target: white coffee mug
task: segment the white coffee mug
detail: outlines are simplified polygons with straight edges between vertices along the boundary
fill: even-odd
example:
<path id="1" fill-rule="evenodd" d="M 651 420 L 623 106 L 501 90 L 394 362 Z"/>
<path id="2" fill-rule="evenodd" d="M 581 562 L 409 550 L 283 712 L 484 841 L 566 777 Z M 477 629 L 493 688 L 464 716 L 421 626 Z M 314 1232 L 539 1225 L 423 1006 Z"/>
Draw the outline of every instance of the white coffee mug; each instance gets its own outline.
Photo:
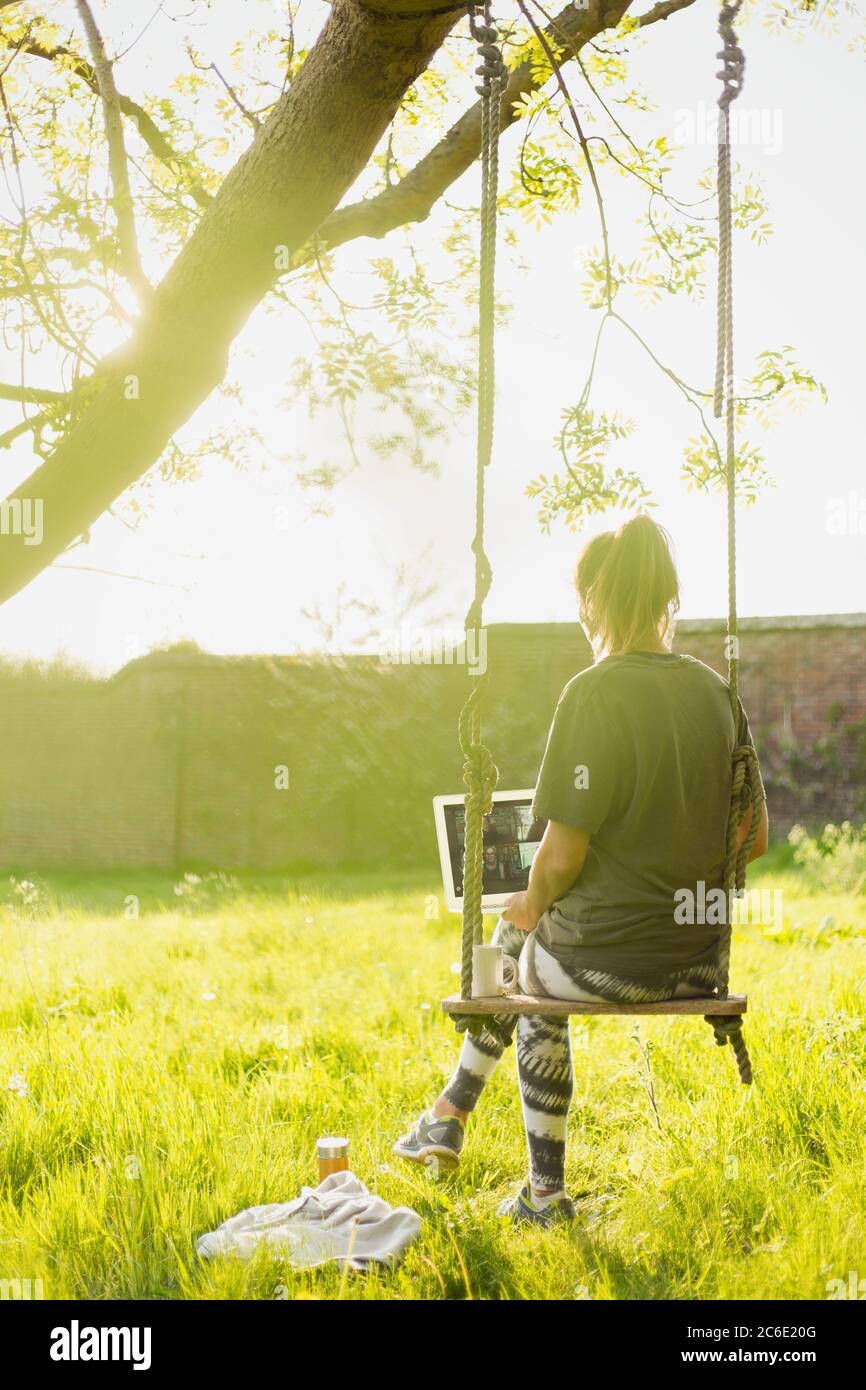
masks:
<path id="1" fill-rule="evenodd" d="M 499 946 L 483 944 L 473 946 L 473 975 L 472 998 L 487 998 L 502 995 L 505 991 L 503 972 L 503 949 Z"/>

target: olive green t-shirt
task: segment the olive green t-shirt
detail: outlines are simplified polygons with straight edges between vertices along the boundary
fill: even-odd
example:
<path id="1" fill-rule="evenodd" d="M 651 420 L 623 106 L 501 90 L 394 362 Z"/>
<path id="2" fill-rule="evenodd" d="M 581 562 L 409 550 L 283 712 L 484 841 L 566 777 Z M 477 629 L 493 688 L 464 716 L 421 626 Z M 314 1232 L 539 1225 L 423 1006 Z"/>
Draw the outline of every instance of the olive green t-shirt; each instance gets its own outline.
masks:
<path id="1" fill-rule="evenodd" d="M 563 690 L 554 716 L 533 802 L 534 814 L 587 832 L 591 836 L 583 869 L 574 886 L 543 915 L 536 933 L 541 944 L 564 963 L 648 982 L 715 958 L 720 933 L 712 915 L 695 910 L 695 925 L 674 919 L 684 888 L 699 896 L 721 887 L 734 746 L 752 739 L 742 706 L 736 735 L 727 685 L 717 673 L 697 659 L 683 655 L 636 652 L 606 658 L 576 676 Z"/>

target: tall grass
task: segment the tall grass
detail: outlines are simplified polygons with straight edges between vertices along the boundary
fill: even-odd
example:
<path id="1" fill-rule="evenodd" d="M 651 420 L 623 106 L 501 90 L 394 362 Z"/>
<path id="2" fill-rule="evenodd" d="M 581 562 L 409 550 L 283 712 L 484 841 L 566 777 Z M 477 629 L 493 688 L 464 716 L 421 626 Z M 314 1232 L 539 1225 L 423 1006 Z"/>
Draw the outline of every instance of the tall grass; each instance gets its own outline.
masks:
<path id="1" fill-rule="evenodd" d="M 866 1035 L 861 1014 L 866 965 L 866 902 L 807 892 L 788 856 L 780 857 L 764 886 L 784 886 L 784 921 L 739 929 L 732 984 L 751 991 L 748 1031 L 757 1083 L 747 1092 L 702 1020 L 579 1019 L 572 1026 L 576 1074 L 567 1175 L 583 1219 L 574 1234 L 513 1231 L 496 1220 L 495 1207 L 525 1170 L 513 1055 L 507 1055 L 469 1129 L 464 1161 L 456 1175 L 435 1179 L 391 1156 L 391 1141 L 441 1087 L 456 1053 L 455 1035 L 437 1004 L 453 988 L 459 924 L 445 914 L 428 921 L 434 884 L 420 875 L 396 882 L 366 874 L 302 882 L 276 878 L 208 884 L 176 897 L 171 880 L 155 877 L 51 880 L 32 895 L 10 893 L 0 920 L 0 1279 L 41 1279 L 45 1298 L 636 1299 L 825 1298 L 829 1281 L 863 1268 L 866 1245 Z M 278 1260 L 198 1262 L 195 1237 L 250 1204 L 288 1199 L 315 1179 L 314 1140 L 323 1131 L 350 1135 L 355 1172 L 387 1200 L 414 1206 L 423 1218 L 423 1232 L 398 1271 L 346 1276 L 337 1268 L 295 1273 Z"/>

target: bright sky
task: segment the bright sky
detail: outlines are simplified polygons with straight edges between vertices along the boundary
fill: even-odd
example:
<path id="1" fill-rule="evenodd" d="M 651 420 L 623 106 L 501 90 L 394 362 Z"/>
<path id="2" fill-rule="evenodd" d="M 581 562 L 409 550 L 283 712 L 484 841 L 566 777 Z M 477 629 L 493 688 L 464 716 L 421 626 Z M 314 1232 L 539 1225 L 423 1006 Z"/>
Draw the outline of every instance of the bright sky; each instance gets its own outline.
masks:
<path id="1" fill-rule="evenodd" d="M 217 461 L 193 484 L 153 487 L 153 508 L 135 533 L 108 516 L 64 564 L 138 576 L 138 580 L 54 568 L 0 610 L 1 652 L 48 657 L 62 653 L 107 672 L 155 644 L 187 637 L 218 653 L 285 652 L 316 644 L 316 631 L 300 610 L 334 611 L 339 590 L 381 606 L 386 626 L 400 566 L 435 579 L 440 589 L 427 614 L 459 627 L 471 585 L 473 422 L 468 416 L 453 430 L 436 476 L 372 459 L 338 489 L 330 516 L 315 516 L 278 459 L 243 475 Z M 812 405 L 765 436 L 766 463 L 779 485 L 740 517 L 740 609 L 745 614 L 840 612 L 866 609 L 866 509 L 861 410 L 866 283 L 862 271 L 864 195 L 858 134 L 866 123 L 862 62 L 839 41 L 815 35 L 799 46 L 752 25 L 742 33 L 748 53 L 747 89 L 740 101 L 764 135 L 736 152 L 766 189 L 775 236 L 761 249 L 740 238 L 736 251 L 737 355 L 743 369 L 762 348 L 789 345 L 829 389 L 829 403 Z M 526 230 L 519 249 L 531 267 L 523 276 L 503 257 L 501 289 L 515 307 L 499 342 L 497 441 L 488 508 L 489 550 L 495 574 L 487 621 L 573 620 L 570 577 L 580 540 L 560 527 L 544 537 L 524 491 L 528 478 L 555 465 L 551 444 L 562 408 L 577 398 L 595 325 L 580 295 L 579 250 L 597 242 L 596 210 L 588 198 L 579 213 L 541 232 Z M 656 515 L 674 534 L 684 592 L 684 616 L 721 615 L 725 602 L 723 501 L 689 493 L 679 476 L 682 446 L 694 429 L 688 408 L 614 324 L 598 373 L 596 405 L 623 408 L 639 426 L 614 460 L 642 472 L 660 504 Z M 685 112 L 705 131 L 716 94 L 715 5 L 700 1 L 693 9 L 651 29 L 632 69 L 659 107 L 646 129 L 682 130 Z M 254 316 L 237 348 L 236 361 L 256 423 L 285 442 L 286 452 L 339 461 L 345 448 L 337 425 L 281 407 L 288 365 L 306 346 L 298 318 L 283 310 Z M 707 385 L 712 373 L 714 303 L 633 307 L 629 313 L 661 358 Z M 134 95 L 160 90 L 160 73 L 177 62 L 178 26 L 159 16 L 118 68 L 118 86 Z M 643 202 L 607 174 L 605 187 L 614 253 L 627 261 L 640 244 L 634 222 Z M 216 0 L 213 26 L 198 30 L 196 41 L 211 57 L 223 55 L 238 8 Z M 357 245 L 339 258 L 339 282 L 348 299 L 361 292 L 365 246 Z M 686 149 L 677 191 L 693 196 L 688 177 L 710 164 L 711 145 Z M 23 441 L 4 461 L 4 476 L 16 481 L 30 470 L 29 450 Z M 841 505 L 856 517 L 844 533 L 828 519 Z M 28 379 L 52 385 L 51 365 L 33 364 Z M 503 159 L 513 161 L 520 136 L 514 129 L 503 140 Z M 436 243 L 433 218 L 417 236 L 419 247 Z M 474 172 L 453 196 L 472 198 Z M 0 356 L 3 378 L 13 381 L 14 363 Z M 340 631 L 337 645 L 353 641 L 351 623 Z M 250 5 L 249 22 L 267 6 Z M 639 138 L 642 119 L 628 116 Z M 207 405 L 196 424 L 207 426 Z"/>

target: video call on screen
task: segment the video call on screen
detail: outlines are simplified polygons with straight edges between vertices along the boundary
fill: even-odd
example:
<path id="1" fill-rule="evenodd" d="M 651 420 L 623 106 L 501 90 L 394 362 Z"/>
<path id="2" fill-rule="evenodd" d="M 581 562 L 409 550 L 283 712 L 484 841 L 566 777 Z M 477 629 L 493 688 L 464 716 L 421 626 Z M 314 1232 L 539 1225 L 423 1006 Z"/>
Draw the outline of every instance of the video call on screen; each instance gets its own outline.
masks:
<path id="1" fill-rule="evenodd" d="M 527 887 L 531 863 L 546 826 L 546 821 L 533 817 L 531 801 L 496 803 L 485 818 L 483 833 L 483 891 L 484 895 L 517 892 Z M 465 808 L 461 803 L 445 807 L 449 852 L 456 897 L 462 897 L 465 829 Z"/>

